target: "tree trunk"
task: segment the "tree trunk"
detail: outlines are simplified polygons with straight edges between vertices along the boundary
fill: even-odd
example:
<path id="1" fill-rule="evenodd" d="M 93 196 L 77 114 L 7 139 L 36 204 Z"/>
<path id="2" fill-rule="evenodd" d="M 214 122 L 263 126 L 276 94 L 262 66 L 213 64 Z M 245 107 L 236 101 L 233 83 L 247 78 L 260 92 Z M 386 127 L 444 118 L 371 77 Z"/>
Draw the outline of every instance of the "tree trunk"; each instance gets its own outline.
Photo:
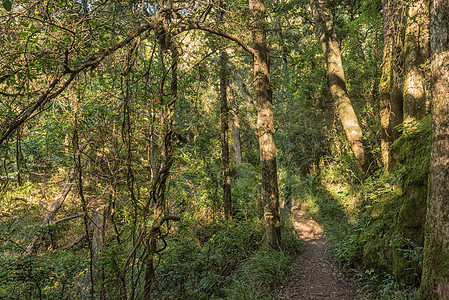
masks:
<path id="1" fill-rule="evenodd" d="M 231 72 L 232 70 L 234 80 L 236 84 L 242 95 L 246 101 L 247 109 L 251 112 L 251 116 L 255 110 L 256 105 L 249 92 L 242 77 L 237 69 L 234 64 L 230 62 L 229 65 Z"/>
<path id="2" fill-rule="evenodd" d="M 262 178 L 262 199 L 264 206 L 264 215 L 266 234 L 266 241 L 268 245 L 274 248 L 278 246 L 281 239 L 280 214 L 277 174 L 276 157 L 272 100 L 272 91 L 270 79 L 265 27 L 265 8 L 263 0 L 249 0 L 249 7 L 253 26 L 252 31 L 252 35 L 255 53 L 253 57 L 254 61 L 254 88 L 257 104 L 258 115 L 257 124 L 257 128 L 259 137 L 260 155 Z"/>
<path id="3" fill-rule="evenodd" d="M 449 299 L 449 176 L 449 96 L 449 16 L 449 2 L 445 0 L 432 0 L 430 14 L 431 72 L 432 77 L 431 88 L 433 100 L 432 105 L 432 135 L 429 186 L 427 205 L 427 214 L 425 238 L 422 282 L 420 289 L 420 299 Z"/>
<path id="4" fill-rule="evenodd" d="M 235 155 L 235 162 L 237 166 L 243 162 L 242 157 L 241 145 L 240 130 L 240 126 L 237 114 L 233 113 L 232 129 L 233 133 L 233 144 Z"/>
<path id="5" fill-rule="evenodd" d="M 242 153 L 241 146 L 240 129 L 240 125 L 237 112 L 236 111 L 234 100 L 233 91 L 230 85 L 228 85 L 227 90 L 227 94 L 231 104 L 233 107 L 231 108 L 232 120 L 232 129 L 233 141 L 233 145 L 235 156 L 235 161 L 237 165 L 242 163 Z"/>
<path id="6" fill-rule="evenodd" d="M 16 161 L 17 173 L 17 177 L 18 185 L 21 186 L 22 186 L 23 182 L 22 178 L 21 163 L 22 158 L 21 145 L 21 127 L 20 125 L 16 132 Z"/>
<path id="7" fill-rule="evenodd" d="M 255 118 L 257 110 L 256 104 L 250 94 L 241 75 L 239 73 L 237 69 L 233 63 L 229 63 L 228 66 L 229 64 L 230 69 L 233 74 L 233 78 L 241 94 L 244 98 L 246 101 L 246 108 L 248 111 L 251 118 Z M 257 129 L 252 123 L 250 124 L 249 124 L 252 130 L 254 130 L 257 139 L 259 138 L 257 130 Z"/>
<path id="8" fill-rule="evenodd" d="M 228 106 L 227 91 L 228 82 L 227 61 L 226 52 L 220 50 L 220 92 L 221 114 L 220 121 L 221 125 L 220 138 L 221 142 L 222 168 L 223 200 L 225 219 L 228 220 L 232 219 L 233 211 L 231 195 L 230 161 L 229 160 L 228 133 L 229 128 L 228 121 L 228 114 L 229 110 Z"/>
<path id="9" fill-rule="evenodd" d="M 399 137 L 399 133 L 394 127 L 403 122 L 403 96 L 398 64 L 400 65 L 399 59 L 400 55 L 401 29 L 403 26 L 404 10 L 402 5 L 396 0 L 382 0 L 383 14 L 384 46 L 382 69 L 382 74 L 379 86 L 380 107 L 381 129 L 381 149 L 382 161 L 385 167 L 389 169 L 390 155 L 389 149 L 393 141 Z"/>
<path id="10" fill-rule="evenodd" d="M 314 19 L 318 30 L 327 66 L 328 83 L 334 104 L 335 103 L 339 117 L 341 121 L 352 150 L 359 165 L 365 174 L 369 174 L 370 158 L 365 148 L 363 141 L 363 135 L 353 108 L 346 90 L 346 85 L 339 47 L 336 34 L 334 31 L 332 21 L 327 10 L 324 0 L 311 0 L 310 2 Z"/>
<path id="11" fill-rule="evenodd" d="M 93 230 L 92 231 L 92 250 L 93 270 L 93 281 L 96 282 L 101 283 L 101 290 L 104 290 L 104 286 L 103 282 L 104 278 L 104 268 L 100 264 L 100 254 L 103 249 L 104 243 L 105 232 L 104 205 L 101 204 L 93 210 L 92 215 Z M 104 297 L 100 298 L 104 300 Z"/>
<path id="12" fill-rule="evenodd" d="M 425 73 L 422 66 L 427 60 L 429 55 L 428 8 L 428 0 L 418 0 L 410 4 L 408 13 L 408 17 L 406 25 L 405 48 L 405 72 L 403 96 L 403 101 L 404 123 L 407 128 L 407 124 L 412 123 L 421 119 L 426 115 L 426 108 Z"/>

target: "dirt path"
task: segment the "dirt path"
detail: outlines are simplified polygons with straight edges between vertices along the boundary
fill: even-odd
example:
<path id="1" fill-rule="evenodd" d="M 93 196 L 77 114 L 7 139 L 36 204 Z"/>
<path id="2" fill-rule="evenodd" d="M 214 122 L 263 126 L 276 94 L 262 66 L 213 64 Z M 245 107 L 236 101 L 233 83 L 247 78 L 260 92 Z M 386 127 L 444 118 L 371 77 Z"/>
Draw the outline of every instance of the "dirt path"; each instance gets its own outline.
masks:
<path id="1" fill-rule="evenodd" d="M 367 299 L 358 294 L 357 290 L 345 279 L 344 275 L 339 272 L 338 266 L 335 261 L 331 258 L 328 247 L 326 243 L 322 228 L 309 218 L 304 211 L 299 208 L 293 208 L 292 213 L 294 214 L 295 226 L 300 236 L 304 241 L 304 247 L 303 251 L 298 257 L 294 263 L 294 274 L 287 280 L 274 299 L 302 299 L 306 300 L 321 299 L 337 299 L 342 300 Z"/>

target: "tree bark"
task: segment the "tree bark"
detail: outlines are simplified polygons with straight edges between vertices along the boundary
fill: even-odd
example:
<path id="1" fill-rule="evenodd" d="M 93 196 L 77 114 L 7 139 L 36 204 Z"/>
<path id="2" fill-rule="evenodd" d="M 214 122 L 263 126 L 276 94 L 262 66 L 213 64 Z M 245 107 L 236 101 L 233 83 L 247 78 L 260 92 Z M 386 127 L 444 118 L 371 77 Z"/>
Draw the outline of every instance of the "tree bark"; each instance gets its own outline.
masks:
<path id="1" fill-rule="evenodd" d="M 405 48 L 405 71 L 403 97 L 404 125 L 410 124 L 423 118 L 426 114 L 426 98 L 425 81 L 426 75 L 422 66 L 428 58 L 429 54 L 429 37 L 428 0 L 418 0 L 412 2 L 408 9 L 408 16 L 406 25 Z"/>
<path id="2" fill-rule="evenodd" d="M 251 15 L 252 27 L 252 34 L 254 49 L 254 88 L 257 104 L 258 116 L 257 123 L 257 127 L 259 138 L 261 168 L 262 176 L 262 199 L 264 206 L 264 217 L 266 233 L 266 241 L 268 245 L 274 248 L 278 247 L 281 239 L 280 214 L 276 159 L 276 151 L 274 137 L 274 128 L 272 98 L 272 89 L 270 79 L 270 74 L 266 38 L 265 8 L 263 0 L 249 0 L 249 7 Z"/>
<path id="3" fill-rule="evenodd" d="M 432 105 L 432 135 L 430 169 L 430 182 L 428 194 L 425 238 L 422 282 L 420 289 L 420 299 L 449 299 L 449 175 L 449 69 L 449 2 L 445 0 L 432 0 L 430 12 L 431 72 L 431 88 L 433 100 Z"/>
<path id="4" fill-rule="evenodd" d="M 224 212 L 226 221 L 232 219 L 233 211 L 231 195 L 230 161 L 229 158 L 228 133 L 229 129 L 228 120 L 228 111 L 229 113 L 228 100 L 227 89 L 228 85 L 227 58 L 226 52 L 220 50 L 220 92 L 221 114 L 220 121 L 221 125 L 220 136 L 221 143 L 222 169 L 223 198 Z"/>
<path id="5" fill-rule="evenodd" d="M 358 122 L 357 118 L 346 90 L 346 84 L 337 37 L 324 0 L 311 0 L 310 2 L 314 19 L 317 27 L 325 58 L 326 59 L 328 83 L 332 97 L 332 99 L 336 106 L 338 114 L 343 126 L 348 141 L 359 165 L 365 174 L 369 174 L 369 169 L 371 160 L 365 148 L 363 141 L 363 134 Z"/>
<path id="6" fill-rule="evenodd" d="M 381 149 L 382 161 L 385 167 L 389 169 L 390 155 L 390 147 L 393 141 L 398 138 L 400 134 L 394 127 L 403 122 L 403 95 L 399 71 L 400 62 L 398 59 L 400 56 L 401 28 L 403 28 L 404 10 L 403 5 L 396 0 L 382 0 L 383 14 L 384 45 L 382 69 L 382 74 L 379 86 L 380 107 L 381 129 Z"/>
<path id="7" fill-rule="evenodd" d="M 233 63 L 229 63 L 229 66 L 233 74 L 233 76 L 234 80 L 242 95 L 246 101 L 247 109 L 252 113 L 255 109 L 256 105 L 249 92 L 246 86 L 242 77 L 237 69 Z"/>

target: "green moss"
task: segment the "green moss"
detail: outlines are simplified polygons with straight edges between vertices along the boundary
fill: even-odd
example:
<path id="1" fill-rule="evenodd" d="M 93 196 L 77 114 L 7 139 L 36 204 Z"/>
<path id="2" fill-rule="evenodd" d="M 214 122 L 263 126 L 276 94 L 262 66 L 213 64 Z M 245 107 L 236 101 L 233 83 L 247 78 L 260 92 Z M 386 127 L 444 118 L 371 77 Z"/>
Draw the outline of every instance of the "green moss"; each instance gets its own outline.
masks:
<path id="1" fill-rule="evenodd" d="M 390 88 L 391 84 L 392 75 L 391 68 L 391 63 L 389 63 L 389 65 L 386 69 L 388 68 L 389 71 L 382 74 L 379 85 L 379 90 L 382 95 L 382 93 L 386 94 L 389 93 Z"/>
<path id="2" fill-rule="evenodd" d="M 423 255 L 424 255 L 425 259 L 423 262 L 423 272 L 422 281 L 418 295 L 418 299 L 438 299 L 436 292 L 436 281 L 441 278 L 449 279 L 449 253 L 442 253 L 443 246 L 441 241 L 434 238 L 433 239 L 433 235 L 427 235 L 426 238 L 426 244 Z"/>

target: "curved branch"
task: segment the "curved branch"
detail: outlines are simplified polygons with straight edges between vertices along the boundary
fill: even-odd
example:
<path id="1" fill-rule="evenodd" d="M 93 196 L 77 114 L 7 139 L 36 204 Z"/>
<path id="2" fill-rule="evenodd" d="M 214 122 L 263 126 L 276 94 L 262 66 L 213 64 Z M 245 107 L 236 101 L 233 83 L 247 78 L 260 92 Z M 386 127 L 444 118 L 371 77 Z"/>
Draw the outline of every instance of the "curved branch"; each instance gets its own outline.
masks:
<path id="1" fill-rule="evenodd" d="M 198 22 L 194 22 L 190 23 L 183 27 L 173 32 L 173 36 L 175 36 L 183 32 L 197 29 L 209 32 L 216 35 L 223 37 L 235 42 L 242 47 L 242 48 L 253 56 L 257 55 L 256 51 L 246 43 L 243 40 L 237 36 L 227 32 L 219 28 L 214 28 L 209 26 L 209 25 L 196 21 Z"/>
<path id="2" fill-rule="evenodd" d="M 61 80 L 64 75 L 61 75 L 53 80 L 49 86 L 43 94 L 39 98 L 35 103 L 29 106 L 20 112 L 15 118 L 11 125 L 9 125 L 7 129 L 0 134 L 0 145 L 14 133 L 17 128 L 21 125 L 40 107 L 44 105 L 49 101 L 59 95 L 71 82 L 76 77 L 77 73 L 76 74 L 72 74 L 60 88 L 52 94 L 50 94 L 52 90 L 56 87 Z"/>

